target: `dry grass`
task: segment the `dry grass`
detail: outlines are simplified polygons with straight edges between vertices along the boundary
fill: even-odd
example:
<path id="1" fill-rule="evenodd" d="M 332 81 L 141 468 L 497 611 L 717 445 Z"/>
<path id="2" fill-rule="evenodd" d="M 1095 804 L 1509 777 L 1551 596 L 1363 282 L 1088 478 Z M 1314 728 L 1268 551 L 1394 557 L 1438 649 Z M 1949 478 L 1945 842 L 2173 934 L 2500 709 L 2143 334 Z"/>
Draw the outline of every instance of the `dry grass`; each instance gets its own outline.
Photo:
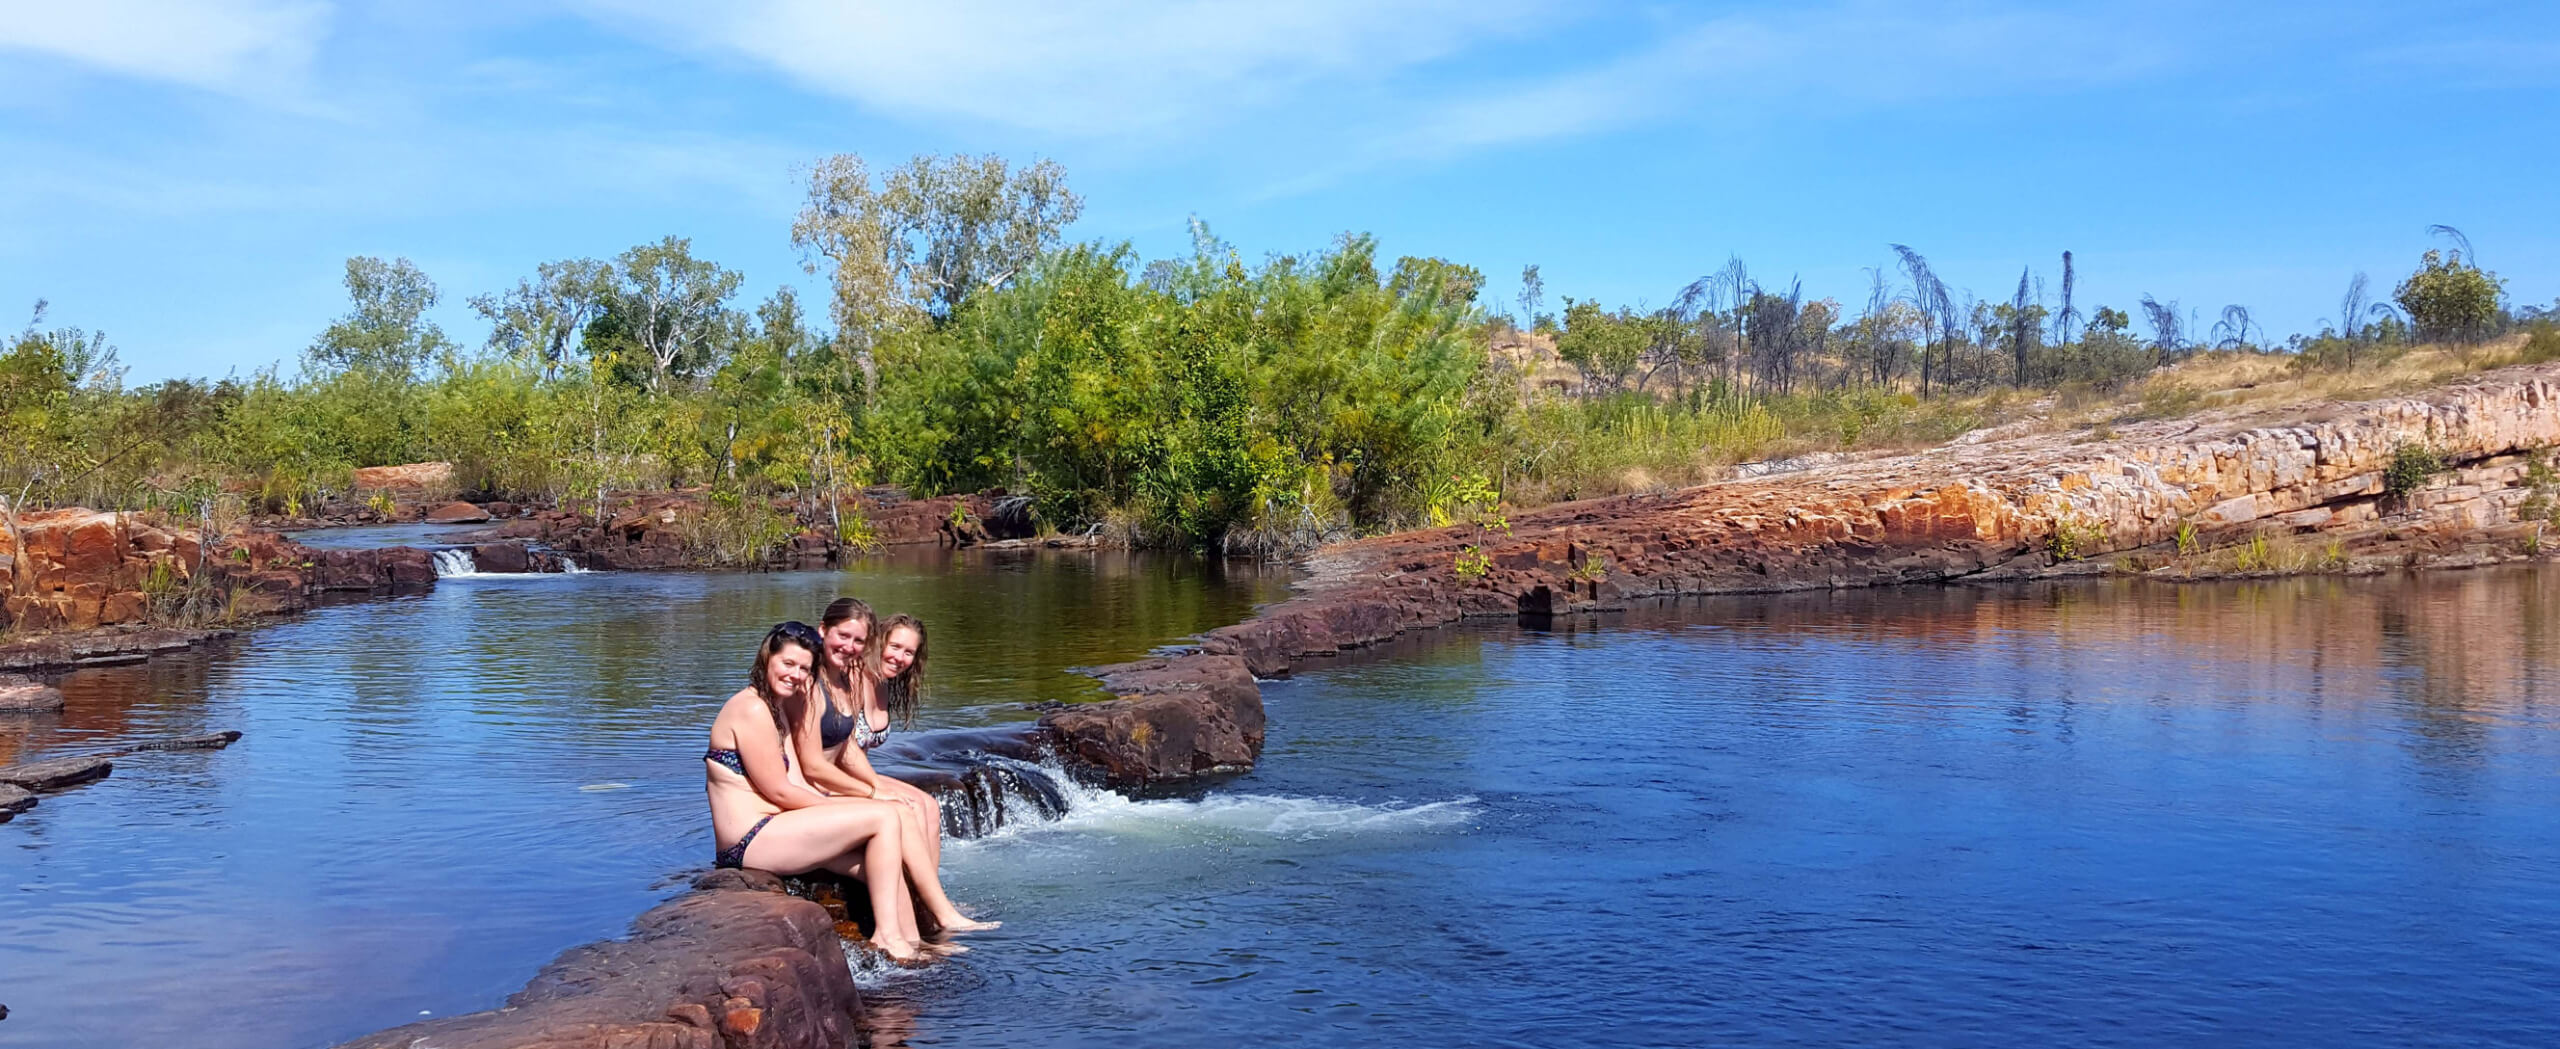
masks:
<path id="1" fill-rule="evenodd" d="M 2417 394 L 2473 374 L 2524 362 L 2526 338 L 2520 334 L 2471 348 L 2430 345 L 2408 349 L 2352 371 L 2303 367 L 2296 358 L 2285 354 L 2205 353 L 2153 374 L 2118 397 L 2057 398 L 2054 422 L 2064 427 L 2102 425 L 2113 422 L 2174 418 L 2210 411 L 2239 409 L 2251 412 L 2336 401 L 2356 401 Z"/>

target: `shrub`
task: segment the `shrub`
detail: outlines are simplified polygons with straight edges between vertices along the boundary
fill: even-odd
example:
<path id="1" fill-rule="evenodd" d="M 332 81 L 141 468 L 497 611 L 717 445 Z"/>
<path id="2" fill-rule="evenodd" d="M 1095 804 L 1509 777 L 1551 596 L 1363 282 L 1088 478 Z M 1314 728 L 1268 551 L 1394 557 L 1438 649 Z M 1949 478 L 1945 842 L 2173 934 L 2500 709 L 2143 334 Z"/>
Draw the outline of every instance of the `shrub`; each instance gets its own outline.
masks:
<path id="1" fill-rule="evenodd" d="M 2444 457 L 2424 444 L 2404 442 L 2396 446 L 2391 459 L 2384 472 L 2385 493 L 2394 498 L 2403 498 L 2423 487 L 2447 468 Z"/>

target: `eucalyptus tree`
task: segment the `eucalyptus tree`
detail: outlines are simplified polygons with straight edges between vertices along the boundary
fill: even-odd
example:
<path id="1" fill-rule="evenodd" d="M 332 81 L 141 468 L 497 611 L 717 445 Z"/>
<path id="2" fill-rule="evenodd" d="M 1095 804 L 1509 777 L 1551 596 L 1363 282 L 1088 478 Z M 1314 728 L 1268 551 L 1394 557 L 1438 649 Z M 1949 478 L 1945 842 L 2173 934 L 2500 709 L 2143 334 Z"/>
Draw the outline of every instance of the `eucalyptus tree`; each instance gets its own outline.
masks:
<path id="1" fill-rule="evenodd" d="M 2031 270 L 2022 267 L 2021 277 L 2009 306 L 2005 334 L 2014 358 L 2016 386 L 2024 387 L 2030 384 L 2029 361 L 2030 347 L 2038 338 L 2041 307 L 2030 296 Z"/>
<path id="2" fill-rule="evenodd" d="M 410 379 L 423 366 L 457 347 L 426 314 L 440 299 L 436 284 L 405 257 L 389 261 L 363 255 L 347 259 L 343 280 L 350 299 L 350 311 L 325 329 L 306 351 L 306 365 L 320 372 L 359 371 L 397 380 Z"/>
<path id="3" fill-rule="evenodd" d="M 2059 309 L 2055 316 L 2055 343 L 2065 347 L 2073 341 L 2074 327 L 2080 319 L 2073 304 L 2076 279 L 2073 252 L 2065 250 L 2061 257 L 2062 268 Z"/>
<path id="4" fill-rule="evenodd" d="M 2421 340 L 2444 340 L 2467 347 L 2494 333 L 2502 315 L 2503 282 L 2471 261 L 2466 242 L 2449 254 L 2430 249 L 2424 253 L 2419 267 L 2396 288 L 2394 297 Z"/>
<path id="5" fill-rule="evenodd" d="M 1522 311 L 1520 328 L 1525 331 L 1535 331 L 1539 316 L 1543 308 L 1545 287 L 1538 264 L 1526 264 L 1522 270 L 1518 301 Z"/>
<path id="6" fill-rule="evenodd" d="M 635 246 L 616 258 L 612 306 L 622 314 L 624 336 L 650 364 L 649 384 L 653 392 L 666 393 L 673 378 L 717 363 L 719 336 L 737 323 L 725 305 L 742 283 L 742 275 L 691 255 L 689 238 L 670 236 L 657 243 Z"/>
<path id="7" fill-rule="evenodd" d="M 833 314 L 841 336 L 853 341 L 868 373 L 870 349 L 885 333 L 920 324 L 943 324 L 973 294 L 1010 285 L 1059 243 L 1062 230 L 1081 214 L 1083 200 L 1068 188 L 1063 167 L 1041 159 L 1016 170 L 999 156 L 919 156 L 877 178 L 862 157 L 848 153 L 826 157 L 811 168 L 807 196 L 792 228 L 792 240 L 810 273 L 821 273 L 820 260 L 832 268 Z"/>
<path id="8" fill-rule="evenodd" d="M 520 279 L 515 287 L 497 295 L 483 294 L 472 298 L 469 305 L 493 326 L 486 344 L 488 349 L 521 359 L 539 369 L 544 382 L 555 380 L 587 325 L 600 316 L 613 292 L 614 273 L 610 264 L 594 259 L 582 258 L 541 263 L 534 278 Z"/>

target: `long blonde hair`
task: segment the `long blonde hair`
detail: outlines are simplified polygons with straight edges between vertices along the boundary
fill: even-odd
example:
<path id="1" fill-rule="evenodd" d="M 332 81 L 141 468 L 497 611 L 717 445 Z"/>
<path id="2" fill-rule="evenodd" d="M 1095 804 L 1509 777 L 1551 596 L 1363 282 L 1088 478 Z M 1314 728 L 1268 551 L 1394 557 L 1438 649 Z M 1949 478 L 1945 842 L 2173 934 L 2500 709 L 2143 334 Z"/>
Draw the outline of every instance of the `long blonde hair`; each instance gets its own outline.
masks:
<path id="1" fill-rule="evenodd" d="M 911 614 L 899 613 L 880 621 L 872 643 L 866 646 L 864 657 L 867 673 L 875 683 L 884 708 L 901 727 L 912 727 L 923 690 L 927 659 L 926 630 L 921 620 Z M 890 635 L 900 628 L 911 629 L 917 636 L 913 658 L 908 667 L 893 680 L 882 672 L 881 656 Z"/>

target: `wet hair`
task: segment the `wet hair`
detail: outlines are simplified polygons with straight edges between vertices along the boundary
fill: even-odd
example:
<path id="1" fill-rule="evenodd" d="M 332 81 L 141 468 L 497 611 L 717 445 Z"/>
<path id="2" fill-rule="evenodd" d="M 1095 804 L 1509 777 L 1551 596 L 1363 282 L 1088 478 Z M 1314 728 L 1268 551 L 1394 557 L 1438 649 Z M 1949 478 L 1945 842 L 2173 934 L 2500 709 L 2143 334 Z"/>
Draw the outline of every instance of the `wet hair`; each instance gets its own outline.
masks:
<path id="1" fill-rule="evenodd" d="M 750 685 L 767 706 L 780 736 L 787 742 L 792 736 L 789 720 L 768 676 L 767 669 L 772 658 L 786 647 L 798 646 L 809 654 L 814 672 L 816 662 L 822 657 L 823 643 L 817 630 L 802 621 L 793 620 L 778 624 L 769 630 L 760 644 L 749 674 Z"/>
<path id="2" fill-rule="evenodd" d="M 877 683 L 878 693 L 887 712 L 903 727 L 912 726 L 922 692 L 927 650 L 924 624 L 915 616 L 900 612 L 880 622 L 873 635 L 874 642 L 866 646 L 864 657 L 869 673 Z M 901 628 L 910 629 L 918 636 L 910 666 L 895 679 L 887 678 L 882 670 L 881 657 L 890 634 Z"/>

